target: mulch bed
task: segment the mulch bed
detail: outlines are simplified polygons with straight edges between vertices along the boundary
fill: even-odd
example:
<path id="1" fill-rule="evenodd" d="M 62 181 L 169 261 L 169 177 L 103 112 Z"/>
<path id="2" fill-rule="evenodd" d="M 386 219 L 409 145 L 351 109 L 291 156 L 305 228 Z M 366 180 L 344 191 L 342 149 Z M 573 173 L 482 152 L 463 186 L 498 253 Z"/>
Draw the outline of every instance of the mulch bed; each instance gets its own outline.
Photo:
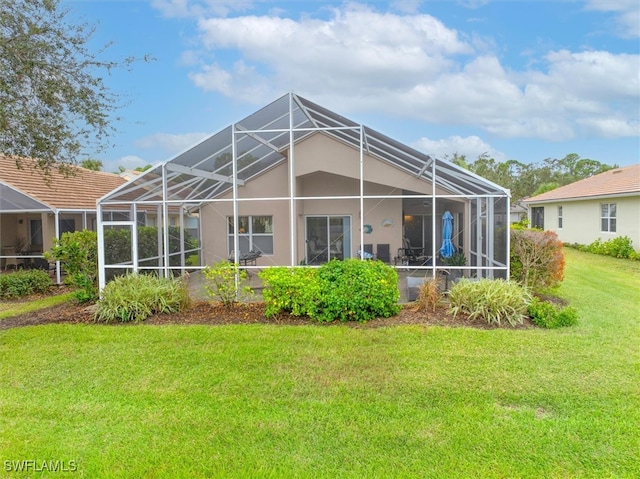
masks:
<path id="1" fill-rule="evenodd" d="M 455 319 L 443 306 L 434 312 L 417 311 L 414 304 L 405 305 L 397 316 L 372 320 L 365 323 L 345 322 L 319 323 L 285 314 L 281 314 L 273 318 L 266 318 L 264 314 L 265 308 L 264 303 L 246 303 L 236 304 L 230 310 L 220 304 L 202 301 L 193 303 L 190 309 L 178 313 L 153 315 L 140 324 L 153 325 L 170 325 L 174 324 L 189 325 L 193 324 L 206 325 L 256 324 L 294 325 L 341 326 L 359 328 L 372 328 L 414 324 L 427 326 L 466 327 L 482 329 L 496 329 L 500 328 L 517 329 L 528 329 L 536 327 L 528 320 L 514 328 L 507 324 L 502 326 L 490 325 L 480 320 L 471 320 L 459 314 Z M 105 324 L 94 322 L 94 307 L 69 302 L 60 305 L 0 321 L 0 330 L 16 327 L 49 324 Z M 113 326 L 131 323 L 108 323 Z"/>

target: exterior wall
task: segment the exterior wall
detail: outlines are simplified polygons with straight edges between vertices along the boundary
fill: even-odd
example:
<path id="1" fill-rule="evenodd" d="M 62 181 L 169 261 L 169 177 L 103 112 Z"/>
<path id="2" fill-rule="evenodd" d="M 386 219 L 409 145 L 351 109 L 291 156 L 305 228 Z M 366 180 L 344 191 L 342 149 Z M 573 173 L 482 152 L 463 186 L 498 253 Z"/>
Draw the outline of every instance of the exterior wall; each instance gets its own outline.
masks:
<path id="1" fill-rule="evenodd" d="M 397 195 L 388 199 L 368 199 L 364 201 L 364 224 L 372 227 L 371 234 L 364 234 L 364 244 L 374 244 L 374 253 L 377 244 L 390 244 L 391 261 L 402 244 L 403 212 L 402 193 L 432 195 L 432 183 L 420 180 L 399 169 L 371 157 L 365 156 L 364 169 L 364 195 Z M 360 152 L 322 134 L 315 134 L 302 143 L 295 146 L 294 154 L 296 183 L 296 196 L 314 197 L 331 196 L 352 196 L 360 194 L 359 167 Z M 299 264 L 306 254 L 305 218 L 310 215 L 351 216 L 350 251 L 345 251 L 345 256 L 355 257 L 360 245 L 360 199 L 310 199 L 296 201 L 296 252 L 294 264 Z M 257 265 L 262 266 L 291 264 L 291 233 L 289 215 L 289 200 L 238 201 L 239 216 L 266 215 L 273 216 L 274 254 L 258 258 Z M 204 206 L 202 210 L 202 235 L 204 264 L 212 264 L 228 257 L 228 239 L 227 218 L 234 215 L 232 202 L 217 201 Z M 289 195 L 288 164 L 282 164 L 238 188 L 239 199 L 273 197 L 285 197 Z M 464 202 L 437 200 L 438 214 L 443 214 L 446 204 L 452 213 L 465 211 Z M 437 189 L 435 194 L 448 194 L 443 189 Z M 233 194 L 229 193 L 222 198 L 230 200 Z"/>
<path id="2" fill-rule="evenodd" d="M 605 241 L 618 237 L 627 236 L 631 238 L 635 250 L 640 249 L 640 196 L 631 197 L 603 198 L 578 201 L 562 201 L 540 204 L 531 204 L 532 207 L 540 206 L 544 207 L 544 228 L 557 233 L 560 240 L 569 243 L 589 244 L 598 239 Z M 616 203 L 617 225 L 617 231 L 613 233 L 601 231 L 601 203 Z M 558 228 L 558 206 L 563 206 L 563 228 Z"/>

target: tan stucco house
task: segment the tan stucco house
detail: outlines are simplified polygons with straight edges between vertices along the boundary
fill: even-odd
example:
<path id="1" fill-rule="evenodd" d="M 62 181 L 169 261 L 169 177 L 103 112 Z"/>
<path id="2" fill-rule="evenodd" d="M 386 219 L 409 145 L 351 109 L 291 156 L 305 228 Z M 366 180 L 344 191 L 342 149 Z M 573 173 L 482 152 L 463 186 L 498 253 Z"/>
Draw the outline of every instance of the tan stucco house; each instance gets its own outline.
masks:
<path id="1" fill-rule="evenodd" d="M 54 238 L 59 237 L 65 232 L 86 229 L 96 230 L 96 200 L 106 193 L 124 184 L 126 180 L 115 174 L 93 171 L 78 167 L 69 175 L 62 174 L 54 167 L 46 177 L 32 159 L 20 159 L 18 168 L 16 158 L 0 155 L 0 267 L 4 270 L 36 264 L 43 259 L 43 253 L 52 247 Z"/>
<path id="2" fill-rule="evenodd" d="M 568 243 L 589 244 L 598 239 L 605 241 L 618 237 L 627 236 L 632 240 L 634 249 L 640 249 L 640 164 L 620 168 L 616 168 L 527 199 L 530 212 L 531 226 L 553 231 L 557 233 L 560 240 Z"/>
<path id="3" fill-rule="evenodd" d="M 98 206 L 103 212 L 130 209 L 132 219 L 140 208 L 157 208 L 159 218 L 168 215 L 169 208 L 180 209 L 179 225 L 195 218 L 199 221 L 199 249 L 200 267 L 226 259 L 241 260 L 254 251 L 261 255 L 247 267 L 315 265 L 334 259 L 375 257 L 397 267 L 423 269 L 433 273 L 441 266 L 439 251 L 443 240 L 443 215 L 448 211 L 453 217 L 452 243 L 467 256 L 466 274 L 475 276 L 508 277 L 508 231 L 509 193 L 504 189 L 447 161 L 436 159 L 294 94 L 287 94 L 244 119 L 227 127 L 171 159 L 154 167 L 101 199 Z M 104 252 L 101 257 L 104 283 L 106 268 L 144 269 L 133 247 L 131 261 L 116 265 L 104 265 Z M 166 255 L 161 269 L 168 273 L 170 260 Z M 112 227 L 114 223 L 104 222 L 98 229 L 99 239 L 102 229 Z M 135 221 L 129 221 L 128 228 L 135 229 Z M 101 244 L 102 252 L 109 245 Z"/>

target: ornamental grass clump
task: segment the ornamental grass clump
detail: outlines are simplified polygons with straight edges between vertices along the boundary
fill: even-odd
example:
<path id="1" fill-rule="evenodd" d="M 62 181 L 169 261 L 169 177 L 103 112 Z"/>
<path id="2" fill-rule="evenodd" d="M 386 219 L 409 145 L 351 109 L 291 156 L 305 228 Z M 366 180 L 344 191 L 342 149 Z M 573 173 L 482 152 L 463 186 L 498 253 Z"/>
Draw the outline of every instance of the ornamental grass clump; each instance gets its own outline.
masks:
<path id="1" fill-rule="evenodd" d="M 168 278 L 160 278 L 156 276 L 144 274 L 130 274 L 117 277 L 106 285 L 98 302 L 94 317 L 96 321 L 110 322 L 114 321 L 129 322 L 139 322 L 154 314 L 161 313 L 171 313 L 183 310 L 189 306 L 190 298 L 187 286 L 182 279 Z"/>
<path id="2" fill-rule="evenodd" d="M 471 281 L 467 279 L 462 279 L 452 287 L 449 293 L 450 310 L 456 316 L 461 313 L 466 315 L 472 320 L 478 318 L 485 320 L 489 324 L 501 325 L 505 322 L 512 326 L 521 325 L 528 314 L 528 307 L 532 299 L 531 295 L 523 287 L 516 283 L 503 280 L 495 280 L 483 279 L 476 281 Z"/>
<path id="3" fill-rule="evenodd" d="M 437 308 L 443 303 L 444 297 L 442 290 L 442 281 L 437 277 L 433 278 L 428 278 L 418 287 L 418 295 L 415 304 L 415 311 L 426 312 L 436 312 Z"/>

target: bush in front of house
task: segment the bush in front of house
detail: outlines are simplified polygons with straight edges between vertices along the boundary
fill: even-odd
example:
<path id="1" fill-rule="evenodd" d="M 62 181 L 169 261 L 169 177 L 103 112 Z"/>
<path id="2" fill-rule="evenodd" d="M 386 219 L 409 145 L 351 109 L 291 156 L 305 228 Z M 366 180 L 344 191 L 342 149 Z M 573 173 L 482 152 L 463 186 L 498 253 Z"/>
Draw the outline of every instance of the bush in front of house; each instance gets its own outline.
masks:
<path id="1" fill-rule="evenodd" d="M 397 286 L 398 275 L 395 269 L 379 261 L 365 261 L 357 259 L 347 259 L 343 261 L 333 260 L 316 269 L 306 268 L 271 268 L 259 274 L 264 283 L 263 297 L 266 305 L 266 313 L 268 317 L 284 311 L 297 316 L 305 315 L 314 320 L 328 322 L 336 320 L 345 321 L 365 321 L 379 317 L 388 317 L 399 313 L 399 292 Z"/>
<path id="2" fill-rule="evenodd" d="M 239 268 L 237 264 L 224 260 L 212 266 L 208 266 L 203 269 L 203 276 L 205 280 L 205 289 L 210 297 L 221 302 L 226 308 L 230 309 L 233 305 L 239 301 L 248 299 L 253 295 L 253 291 L 249 286 L 245 284 L 249 278 L 247 271 Z"/>
<path id="3" fill-rule="evenodd" d="M 575 244 L 567 245 L 580 250 L 594 254 L 610 256 L 617 258 L 624 259 L 640 260 L 640 253 L 634 250 L 632 240 L 627 236 L 623 236 L 610 239 L 604 242 L 599 238 L 588 245 Z"/>
<path id="4" fill-rule="evenodd" d="M 182 279 L 168 278 L 160 278 L 154 275 L 146 274 L 129 274 L 117 277 L 106 285 L 98 302 L 94 317 L 96 321 L 110 322 L 114 321 L 129 322 L 139 322 L 154 314 L 161 313 L 173 313 L 186 309 L 190 303 L 190 298 L 187 286 Z"/>
<path id="5" fill-rule="evenodd" d="M 265 286 L 262 293 L 265 304 L 265 317 L 272 317 L 281 313 L 288 313 L 294 316 L 307 316 L 311 318 L 316 317 L 320 298 L 320 290 L 317 275 L 318 270 L 314 268 L 298 267 L 293 268 L 287 267 L 273 267 L 262 271 L 258 274 Z"/>
<path id="6" fill-rule="evenodd" d="M 59 261 L 66 274 L 65 282 L 76 288 L 75 295 L 77 301 L 82 303 L 96 300 L 98 296 L 98 288 L 97 233 L 89 230 L 63 233 L 60 239 L 55 239 L 53 248 L 45 254 L 48 260 Z"/>
<path id="7" fill-rule="evenodd" d="M 512 326 L 521 325 L 528 314 L 528 307 L 532 298 L 526 289 L 514 282 L 508 282 L 501 279 L 496 280 L 482 279 L 474 282 L 464 278 L 452 286 L 448 295 L 451 312 L 456 316 L 461 313 L 467 315 L 471 320 L 479 318 L 490 324 L 500 325 L 507 323 Z"/>
<path id="8" fill-rule="evenodd" d="M 540 327 L 551 329 L 576 325 L 578 320 L 578 314 L 576 309 L 572 307 L 559 307 L 549 302 L 543 301 L 535 297 L 528 307 L 528 311 L 533 323 Z"/>
<path id="9" fill-rule="evenodd" d="M 38 293 L 47 293 L 53 286 L 53 282 L 46 271 L 38 270 L 23 270 L 8 274 L 0 275 L 0 298 L 5 299 L 17 298 Z"/>
<path id="10" fill-rule="evenodd" d="M 397 271 L 393 268 L 380 261 L 365 261 L 353 258 L 342 261 L 337 260 L 326 263 L 318 269 L 318 280 L 320 291 L 320 300 L 317 317 L 313 318 L 322 321 L 332 321 L 336 319 L 343 321 L 365 321 L 381 317 L 389 317 L 397 314 L 400 310 L 399 301 L 400 297 L 397 285 L 398 279 Z"/>
<path id="11" fill-rule="evenodd" d="M 510 254 L 510 279 L 519 283 L 531 291 L 539 291 L 556 286 L 564 279 L 564 268 L 565 264 L 562 244 L 558 239 L 557 234 L 551 231 L 545 231 L 526 229 L 511 229 Z"/>

